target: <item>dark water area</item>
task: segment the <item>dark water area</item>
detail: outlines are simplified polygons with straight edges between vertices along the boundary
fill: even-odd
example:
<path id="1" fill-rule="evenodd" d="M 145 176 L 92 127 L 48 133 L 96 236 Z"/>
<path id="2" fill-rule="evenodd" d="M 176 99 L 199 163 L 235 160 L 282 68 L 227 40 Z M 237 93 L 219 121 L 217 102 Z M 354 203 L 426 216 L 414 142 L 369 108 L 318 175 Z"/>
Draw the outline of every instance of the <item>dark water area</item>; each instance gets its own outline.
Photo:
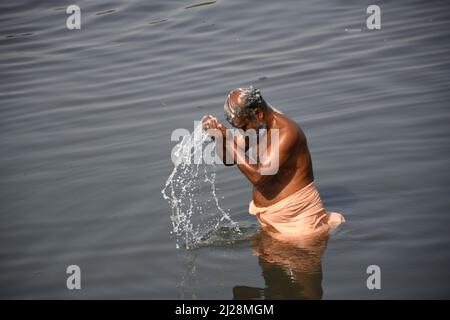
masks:
<path id="1" fill-rule="evenodd" d="M 282 1 L 218 0 L 205 3 L 184 0 L 80 1 L 15 1 L 0 3 L 0 298 L 77 298 L 212 299 L 254 298 L 377 299 L 450 298 L 450 169 L 450 80 L 449 1 Z M 222 108 L 228 90 L 252 84 L 260 88 L 266 100 L 296 121 L 305 131 L 312 156 L 316 183 L 328 210 L 343 212 L 347 221 L 317 253 L 291 247 L 283 247 L 260 234 L 255 218 L 247 213 L 252 187 L 235 167 L 219 168 L 216 182 L 221 205 L 247 231 L 238 241 L 226 229 L 207 245 L 194 250 L 177 249 L 171 234 L 170 208 L 160 193 L 173 167 L 170 156 L 175 143 L 169 139 L 176 128 L 194 129 L 193 122 L 208 113 L 222 117 Z M 81 30 L 67 30 L 65 8 L 72 3 L 81 6 Z M 79 265 L 82 271 L 82 290 L 66 289 L 67 265 Z M 373 3 L 381 6 L 381 30 L 366 29 L 366 8 Z M 367 290 L 367 266 L 380 266 L 382 290 Z"/>

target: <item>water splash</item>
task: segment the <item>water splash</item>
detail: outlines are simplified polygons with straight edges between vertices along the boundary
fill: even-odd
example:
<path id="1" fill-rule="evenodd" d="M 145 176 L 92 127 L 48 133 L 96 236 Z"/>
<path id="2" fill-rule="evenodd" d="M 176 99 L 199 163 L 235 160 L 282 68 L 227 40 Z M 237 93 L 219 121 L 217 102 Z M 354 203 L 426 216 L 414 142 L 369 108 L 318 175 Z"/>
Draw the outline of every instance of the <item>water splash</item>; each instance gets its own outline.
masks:
<path id="1" fill-rule="evenodd" d="M 176 145 L 173 152 L 173 158 L 175 166 L 162 191 L 163 196 L 168 202 L 171 208 L 171 220 L 173 228 L 171 233 L 175 236 L 177 249 L 181 246 L 191 249 L 205 243 L 210 236 L 224 226 L 232 232 L 239 233 L 240 229 L 227 212 L 220 207 L 215 186 L 216 175 L 215 164 L 204 164 L 201 160 L 202 152 L 207 144 L 212 143 L 211 139 L 203 130 L 200 122 L 192 134 L 184 136 L 181 142 Z"/>

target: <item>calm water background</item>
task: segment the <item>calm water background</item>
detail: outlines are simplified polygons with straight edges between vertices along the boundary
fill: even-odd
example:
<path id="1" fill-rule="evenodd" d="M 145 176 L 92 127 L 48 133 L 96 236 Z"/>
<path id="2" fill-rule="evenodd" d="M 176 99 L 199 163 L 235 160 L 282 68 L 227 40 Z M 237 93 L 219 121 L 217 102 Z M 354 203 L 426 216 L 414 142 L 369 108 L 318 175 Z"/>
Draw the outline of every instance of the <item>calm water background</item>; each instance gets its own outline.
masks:
<path id="1" fill-rule="evenodd" d="M 191 251 L 177 250 L 170 234 L 170 211 L 160 192 L 172 169 L 170 133 L 177 128 L 193 129 L 193 122 L 205 114 L 222 115 L 222 106 L 229 89 L 252 84 L 261 88 L 266 100 L 300 123 L 309 140 L 317 184 L 328 209 L 345 213 L 348 222 L 331 238 L 322 260 L 323 299 L 358 298 L 450 298 L 450 191 L 449 148 L 450 54 L 448 1 L 266 1 L 220 0 L 208 5 L 186 9 L 196 1 L 181 0 L 79 1 L 18 1 L 0 2 L 0 298 L 233 298 L 233 288 L 240 286 L 285 291 L 296 281 L 277 282 L 254 254 L 250 239 L 229 245 L 217 244 Z M 222 204 L 241 225 L 254 226 L 255 219 L 247 213 L 251 187 L 236 168 L 220 168 L 217 185 Z M 82 31 L 66 31 L 66 5 L 77 3 L 82 9 Z M 376 32 L 365 29 L 366 9 L 369 4 L 380 4 L 382 13 L 382 29 Z M 76 264 L 82 268 L 82 291 L 66 290 L 66 266 Z M 382 271 L 382 290 L 370 292 L 366 287 L 367 265 L 378 264 Z"/>

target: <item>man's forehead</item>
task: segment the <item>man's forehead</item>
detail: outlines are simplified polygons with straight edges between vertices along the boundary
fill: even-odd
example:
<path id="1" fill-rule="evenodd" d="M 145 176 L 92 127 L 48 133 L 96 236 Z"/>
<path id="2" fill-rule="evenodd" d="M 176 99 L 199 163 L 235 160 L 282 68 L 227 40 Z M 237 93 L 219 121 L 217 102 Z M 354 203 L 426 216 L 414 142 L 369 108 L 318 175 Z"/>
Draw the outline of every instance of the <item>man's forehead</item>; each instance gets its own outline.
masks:
<path id="1" fill-rule="evenodd" d="M 235 89 L 230 92 L 227 99 L 230 105 L 234 107 L 235 108 L 239 108 L 243 106 L 245 102 L 245 96 L 244 92 L 240 89 Z"/>

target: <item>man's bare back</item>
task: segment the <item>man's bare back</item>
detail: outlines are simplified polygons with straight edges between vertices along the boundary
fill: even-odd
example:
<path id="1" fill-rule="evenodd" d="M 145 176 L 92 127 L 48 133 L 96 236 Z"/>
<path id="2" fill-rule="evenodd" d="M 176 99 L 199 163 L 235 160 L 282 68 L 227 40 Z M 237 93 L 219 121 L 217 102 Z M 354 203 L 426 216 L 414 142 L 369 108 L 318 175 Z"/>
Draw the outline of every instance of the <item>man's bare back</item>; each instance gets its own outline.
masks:
<path id="1" fill-rule="evenodd" d="M 267 134 L 270 138 L 270 131 L 278 128 L 279 132 L 280 149 L 280 158 L 287 157 L 286 161 L 279 166 L 278 172 L 274 175 L 269 177 L 260 184 L 253 186 L 253 200 L 256 206 L 269 206 L 287 197 L 301 189 L 310 183 L 314 180 L 311 158 L 305 135 L 301 129 L 295 122 L 284 115 L 273 111 L 273 119 L 272 126 L 268 129 Z M 286 144 L 286 147 L 281 144 Z"/>

